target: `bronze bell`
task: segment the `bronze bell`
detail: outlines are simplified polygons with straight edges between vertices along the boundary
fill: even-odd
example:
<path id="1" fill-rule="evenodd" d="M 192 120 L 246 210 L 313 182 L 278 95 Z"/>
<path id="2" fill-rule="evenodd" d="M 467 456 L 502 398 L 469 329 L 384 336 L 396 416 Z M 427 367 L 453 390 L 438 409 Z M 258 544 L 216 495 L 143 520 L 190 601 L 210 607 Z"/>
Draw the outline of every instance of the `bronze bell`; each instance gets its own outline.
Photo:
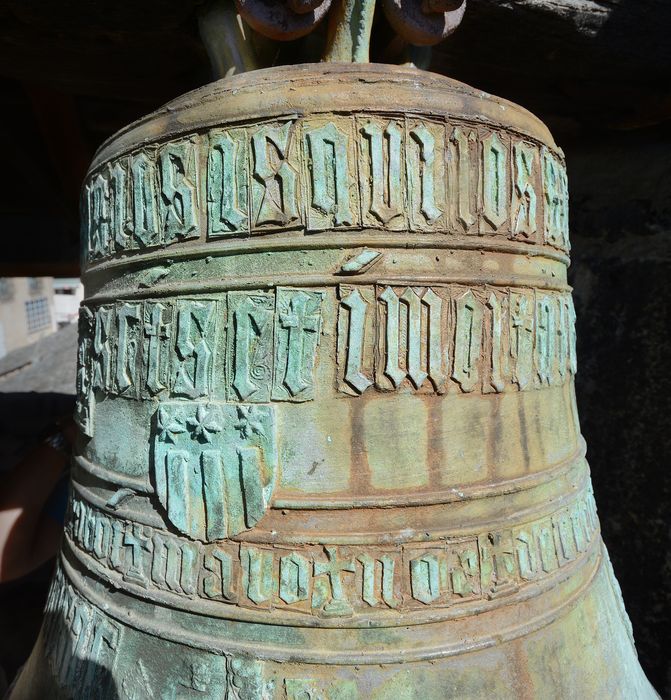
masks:
<path id="1" fill-rule="evenodd" d="M 349 700 L 375 698 L 657 698 L 638 664 L 631 629 L 600 533 L 575 403 L 575 316 L 566 274 L 568 259 L 568 190 L 563 155 L 543 123 L 518 106 L 449 79 L 410 67 L 368 64 L 321 63 L 254 71 L 216 82 L 187 94 L 117 134 L 98 151 L 83 189 L 86 302 L 81 310 L 77 418 L 81 429 L 64 540 L 41 635 L 11 698 L 173 698 Z"/>

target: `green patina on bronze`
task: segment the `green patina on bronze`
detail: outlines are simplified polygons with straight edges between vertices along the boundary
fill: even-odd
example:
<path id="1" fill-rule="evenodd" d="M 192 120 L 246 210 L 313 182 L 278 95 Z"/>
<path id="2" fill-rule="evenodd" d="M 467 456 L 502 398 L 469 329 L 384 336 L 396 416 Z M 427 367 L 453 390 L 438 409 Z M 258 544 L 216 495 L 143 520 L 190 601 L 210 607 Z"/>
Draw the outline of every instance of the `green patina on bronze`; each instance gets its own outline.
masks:
<path id="1" fill-rule="evenodd" d="M 263 70 L 231 77 L 190 93 L 121 132 L 99 150 L 83 189 L 86 300 L 81 310 L 77 417 L 81 432 L 73 467 L 73 487 L 63 548 L 40 639 L 12 697 L 313 699 L 404 698 L 655 698 L 638 664 L 631 631 L 601 538 L 575 406 L 575 315 L 567 282 L 568 194 L 563 156 L 543 124 L 518 106 L 413 67 L 324 63 Z M 362 12 L 357 3 L 342 3 L 341 12 Z"/>

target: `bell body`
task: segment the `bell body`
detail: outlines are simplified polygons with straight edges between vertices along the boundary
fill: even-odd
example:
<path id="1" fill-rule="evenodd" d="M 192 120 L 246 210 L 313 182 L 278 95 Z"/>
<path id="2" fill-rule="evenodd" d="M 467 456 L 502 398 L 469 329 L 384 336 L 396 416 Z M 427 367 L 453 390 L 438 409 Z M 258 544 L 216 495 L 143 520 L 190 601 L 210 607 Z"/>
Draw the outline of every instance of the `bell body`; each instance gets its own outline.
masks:
<path id="1" fill-rule="evenodd" d="M 396 698 L 656 698 L 638 663 L 628 621 L 600 534 L 574 398 L 575 352 L 574 312 L 568 282 L 567 185 L 562 154 L 541 122 L 521 108 L 445 78 L 407 68 L 321 64 L 257 71 L 200 88 L 119 133 L 99 150 L 86 182 L 83 199 L 86 300 L 81 310 L 78 421 L 81 428 L 63 546 L 39 641 L 11 697 L 315 699 Z"/>

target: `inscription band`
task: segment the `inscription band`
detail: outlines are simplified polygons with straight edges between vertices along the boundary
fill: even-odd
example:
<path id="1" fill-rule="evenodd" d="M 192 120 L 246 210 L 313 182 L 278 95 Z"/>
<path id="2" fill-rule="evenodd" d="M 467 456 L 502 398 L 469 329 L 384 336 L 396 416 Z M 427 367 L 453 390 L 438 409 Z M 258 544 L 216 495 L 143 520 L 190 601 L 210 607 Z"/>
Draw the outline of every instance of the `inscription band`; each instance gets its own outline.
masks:
<path id="1" fill-rule="evenodd" d="M 218 612 L 235 605 L 238 612 L 284 610 L 324 620 L 339 618 L 356 620 L 383 613 L 404 624 L 395 614 L 406 611 L 421 615 L 422 609 L 454 609 L 513 594 L 582 558 L 597 538 L 598 524 L 592 495 L 588 491 L 573 503 L 545 517 L 516 527 L 450 540 L 406 544 L 398 547 L 322 545 L 297 548 L 229 542 L 206 545 L 106 513 L 75 497 L 68 514 L 66 532 L 71 551 L 87 566 L 117 587 L 184 607 L 187 600 L 225 605 Z"/>

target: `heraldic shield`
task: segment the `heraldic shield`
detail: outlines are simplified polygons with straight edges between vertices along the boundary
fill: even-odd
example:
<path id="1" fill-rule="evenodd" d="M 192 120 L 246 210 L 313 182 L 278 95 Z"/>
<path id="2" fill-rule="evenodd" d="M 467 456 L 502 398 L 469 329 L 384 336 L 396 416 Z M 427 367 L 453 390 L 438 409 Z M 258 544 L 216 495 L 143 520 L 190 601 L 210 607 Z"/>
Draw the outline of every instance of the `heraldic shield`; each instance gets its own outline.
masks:
<path id="1" fill-rule="evenodd" d="M 274 411 L 272 406 L 219 404 L 202 402 L 166 402 L 161 404 L 156 416 L 156 433 L 153 464 L 156 493 L 170 521 L 180 531 L 193 539 L 209 542 L 233 536 L 254 526 L 268 508 L 276 480 L 277 464 Z"/>

